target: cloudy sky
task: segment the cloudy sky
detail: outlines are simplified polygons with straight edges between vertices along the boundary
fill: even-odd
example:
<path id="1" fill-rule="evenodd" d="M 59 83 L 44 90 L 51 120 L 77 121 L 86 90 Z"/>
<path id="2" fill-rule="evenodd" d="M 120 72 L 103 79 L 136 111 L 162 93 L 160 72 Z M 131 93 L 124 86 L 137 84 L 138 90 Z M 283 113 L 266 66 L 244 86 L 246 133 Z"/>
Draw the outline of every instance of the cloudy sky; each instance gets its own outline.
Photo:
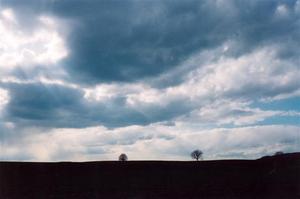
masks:
<path id="1" fill-rule="evenodd" d="M 247 158 L 256 158 L 279 151 L 290 152 L 300 151 L 300 0 L 217 0 L 177 1 L 165 0 L 161 1 L 91 0 L 0 0 L 0 160 L 43 161 L 64 161 L 115 160 L 119 154 L 125 152 L 131 160 L 136 159 L 189 160 L 190 151 L 198 148 L 204 151 L 204 159 Z"/>

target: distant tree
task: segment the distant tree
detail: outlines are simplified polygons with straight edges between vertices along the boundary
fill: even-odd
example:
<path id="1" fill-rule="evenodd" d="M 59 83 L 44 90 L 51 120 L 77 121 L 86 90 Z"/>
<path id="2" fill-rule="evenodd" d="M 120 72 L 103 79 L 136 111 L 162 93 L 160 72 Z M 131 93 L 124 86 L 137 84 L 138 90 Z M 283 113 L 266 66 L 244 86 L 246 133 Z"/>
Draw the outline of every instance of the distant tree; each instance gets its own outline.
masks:
<path id="1" fill-rule="evenodd" d="M 128 159 L 127 155 L 123 153 L 119 156 L 119 161 L 127 161 Z"/>
<path id="2" fill-rule="evenodd" d="M 281 151 L 276 151 L 278 152 L 275 152 L 274 156 L 275 154 L 275 156 L 282 155 L 285 153 Z"/>
<path id="3" fill-rule="evenodd" d="M 198 150 L 193 150 L 195 151 L 191 152 L 190 156 L 191 154 L 192 159 L 196 159 L 198 161 L 200 159 L 202 159 L 203 153 L 202 151 L 197 149 Z"/>

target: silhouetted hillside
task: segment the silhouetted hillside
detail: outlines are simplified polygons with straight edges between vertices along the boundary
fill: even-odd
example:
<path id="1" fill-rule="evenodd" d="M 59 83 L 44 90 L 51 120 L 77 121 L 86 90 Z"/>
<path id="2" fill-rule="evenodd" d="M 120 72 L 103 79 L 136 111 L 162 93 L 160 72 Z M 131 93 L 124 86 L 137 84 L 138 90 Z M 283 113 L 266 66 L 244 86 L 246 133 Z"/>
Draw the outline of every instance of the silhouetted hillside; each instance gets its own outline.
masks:
<path id="1" fill-rule="evenodd" d="M 24 198 L 33 199 L 47 199 L 52 198 L 77 199 L 82 198 L 86 199 L 99 198 L 279 198 L 283 199 L 288 198 L 300 198 L 300 153 L 294 153 L 270 157 L 266 157 L 256 160 L 230 160 L 210 161 L 192 162 L 160 161 L 96 162 L 72 163 L 68 162 L 56 163 L 34 163 L 4 162 L 0 163 L 0 199 L 6 199 Z"/>

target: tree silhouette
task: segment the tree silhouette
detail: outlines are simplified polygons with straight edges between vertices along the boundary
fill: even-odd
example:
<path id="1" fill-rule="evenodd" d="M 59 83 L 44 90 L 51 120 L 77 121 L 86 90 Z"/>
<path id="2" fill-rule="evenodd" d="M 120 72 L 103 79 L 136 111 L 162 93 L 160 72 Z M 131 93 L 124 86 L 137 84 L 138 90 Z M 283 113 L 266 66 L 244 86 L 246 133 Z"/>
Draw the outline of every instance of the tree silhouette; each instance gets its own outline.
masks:
<path id="1" fill-rule="evenodd" d="M 128 159 L 127 155 L 123 153 L 119 156 L 119 161 L 127 161 Z"/>
<path id="2" fill-rule="evenodd" d="M 190 154 L 192 158 L 192 159 L 196 159 L 198 161 L 200 159 L 202 159 L 203 152 L 202 151 L 197 149 L 198 150 L 195 150 Z"/>

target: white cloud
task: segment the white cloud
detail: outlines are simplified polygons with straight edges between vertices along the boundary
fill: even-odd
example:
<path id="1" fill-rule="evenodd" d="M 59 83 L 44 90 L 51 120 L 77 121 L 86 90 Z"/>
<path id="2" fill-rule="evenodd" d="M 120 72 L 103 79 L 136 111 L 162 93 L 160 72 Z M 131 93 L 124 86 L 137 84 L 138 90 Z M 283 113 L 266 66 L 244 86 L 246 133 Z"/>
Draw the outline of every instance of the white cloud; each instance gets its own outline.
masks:
<path id="1" fill-rule="evenodd" d="M 197 68 L 191 71 L 185 78 L 186 80 L 178 86 L 174 86 L 163 89 L 157 89 L 145 86 L 135 89 L 131 93 L 127 95 L 128 101 L 131 105 L 135 104 L 150 103 L 170 102 L 172 99 L 185 98 L 193 101 L 197 101 L 205 99 L 216 99 L 220 97 L 241 98 L 248 100 L 268 98 L 275 98 L 278 96 L 288 96 L 299 88 L 300 82 L 300 72 L 296 64 L 285 60 L 277 58 L 277 46 L 270 46 L 254 50 L 253 52 L 237 58 L 220 56 L 220 54 L 213 55 L 221 58 L 216 60 L 212 59 L 210 63 L 203 63 Z M 197 59 L 193 58 L 195 66 L 197 64 Z M 130 90 L 130 84 L 126 87 Z M 214 50 L 210 53 L 216 53 Z M 111 94 L 114 92 L 110 90 Z"/>
<path id="2" fill-rule="evenodd" d="M 1 115 L 1 111 L 4 107 L 9 101 L 10 99 L 8 91 L 4 89 L 0 88 L 0 113 Z"/>
<path id="3" fill-rule="evenodd" d="M 281 4 L 279 5 L 278 5 L 275 12 L 277 16 L 284 17 L 288 15 L 289 13 L 289 9 L 285 4 Z"/>
<path id="4" fill-rule="evenodd" d="M 254 97 L 258 98 L 267 96 L 281 94 L 282 88 L 286 88 L 299 82 L 300 73 L 298 69 L 294 64 L 277 58 L 276 55 L 276 47 L 264 47 L 266 48 L 257 49 L 253 52 L 237 58 L 224 58 L 217 61 L 206 66 L 205 67 L 210 69 L 210 72 L 205 71 L 203 74 L 203 67 L 198 70 L 191 73 L 189 83 L 190 88 L 188 90 L 197 91 L 192 93 L 195 95 L 212 94 L 218 97 L 224 95 L 232 95 L 236 93 L 239 94 L 239 97 L 250 98 Z"/>
<path id="5" fill-rule="evenodd" d="M 291 152 L 299 150 L 300 144 L 300 127 L 294 126 L 275 125 L 267 126 L 259 126 L 225 129 L 220 128 L 212 129 L 201 129 L 196 130 L 184 125 L 174 126 L 166 126 L 158 124 L 146 126 L 132 126 L 120 128 L 112 130 L 101 127 L 94 127 L 83 129 L 54 129 L 41 133 L 41 129 L 32 129 L 28 130 L 24 137 L 11 143 L 3 143 L 1 150 L 1 159 L 13 159 L 22 155 L 28 160 L 41 161 L 51 161 L 68 160 L 77 161 L 100 160 L 116 160 L 119 154 L 124 152 L 128 155 L 130 160 L 153 159 L 162 159 L 169 160 L 173 159 L 184 160 L 190 160 L 189 154 L 193 149 L 198 148 L 204 151 L 205 159 L 236 158 L 258 158 L 264 155 L 270 155 L 277 151 Z"/>
<path id="6" fill-rule="evenodd" d="M 263 102 L 270 102 L 278 100 L 282 100 L 294 97 L 296 97 L 300 96 L 300 88 L 292 92 L 279 94 L 277 96 L 273 97 L 266 97 L 260 100 Z"/>
<path id="7" fill-rule="evenodd" d="M 17 19 L 12 9 L 5 9 L 0 11 L 1 15 L 0 16 L 0 71 L 8 71 L 15 67 L 25 67 L 37 65 L 49 65 L 54 64 L 68 55 L 68 51 L 64 40 L 62 35 L 58 32 L 59 24 L 58 20 L 52 18 L 47 16 L 41 16 L 39 19 L 39 24 L 31 31 L 26 31 L 22 28 L 26 25 L 21 23 L 23 22 Z"/>
<path id="8" fill-rule="evenodd" d="M 274 116 L 278 113 L 275 111 L 263 111 L 257 108 L 249 108 L 249 103 L 232 101 L 226 100 L 220 100 L 213 103 L 204 106 L 198 110 L 194 110 L 190 116 L 186 119 L 190 122 L 199 122 L 222 125 L 227 124 L 242 125 L 246 125 L 253 124 L 259 121 L 261 121 L 268 117 Z"/>
<path id="9" fill-rule="evenodd" d="M 251 108 L 249 102 L 241 102 L 237 100 L 217 100 L 210 104 L 205 105 L 198 109 L 192 111 L 188 116 L 180 117 L 178 121 L 182 120 L 188 123 L 200 123 L 208 125 L 208 124 L 213 125 L 219 125 L 232 124 L 236 126 L 247 125 L 252 125 L 258 123 L 256 122 L 264 121 L 266 118 L 280 116 L 290 116 L 295 117 L 300 116 L 300 112 L 294 111 L 264 110 L 257 108 Z"/>

